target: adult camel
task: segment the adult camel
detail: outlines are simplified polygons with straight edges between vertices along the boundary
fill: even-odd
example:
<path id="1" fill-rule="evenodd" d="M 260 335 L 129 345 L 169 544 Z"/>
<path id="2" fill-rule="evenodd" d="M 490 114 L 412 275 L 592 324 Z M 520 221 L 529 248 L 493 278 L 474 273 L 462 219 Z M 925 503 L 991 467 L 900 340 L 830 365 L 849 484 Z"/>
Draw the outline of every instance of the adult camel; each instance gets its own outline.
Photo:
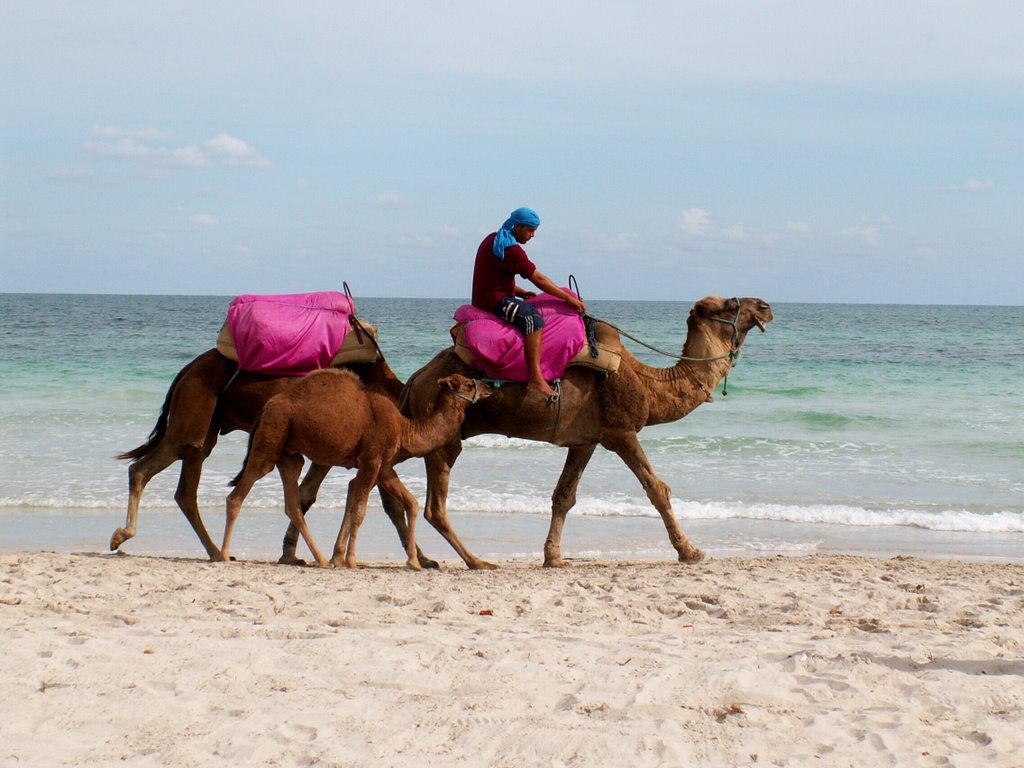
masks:
<path id="1" fill-rule="evenodd" d="M 175 500 L 199 538 L 211 560 L 220 560 L 220 550 L 208 533 L 201 517 L 198 504 L 198 490 L 203 463 L 215 447 L 219 435 L 238 430 L 250 432 L 265 403 L 273 396 L 290 388 L 298 378 L 238 371 L 238 364 L 212 348 L 197 357 L 181 369 L 170 386 L 155 427 L 145 443 L 116 457 L 132 461 L 129 470 L 129 497 L 125 527 L 116 529 L 111 538 L 110 549 L 115 551 L 126 541 L 136 535 L 138 513 L 143 492 L 149 480 L 179 459 L 181 467 Z M 384 360 L 371 363 L 351 363 L 344 366 L 356 374 L 365 385 L 384 393 L 397 402 L 403 385 Z M 318 489 L 331 467 L 312 464 L 299 488 L 303 512 L 314 503 Z M 397 529 L 404 549 L 407 542 L 405 514 L 401 500 L 381 491 L 381 499 L 385 510 Z M 294 555 L 299 531 L 291 524 L 284 540 L 281 563 L 298 564 L 304 562 Z M 437 567 L 437 563 L 419 552 L 420 563 L 425 567 Z"/>
<path id="2" fill-rule="evenodd" d="M 462 449 L 462 439 L 488 433 L 546 442 L 568 448 L 568 455 L 552 497 L 552 517 L 544 549 L 544 566 L 566 566 L 561 550 L 561 537 L 567 513 L 575 505 L 578 483 L 598 444 L 618 455 L 638 478 L 649 499 L 660 514 L 680 562 L 695 562 L 704 558 L 701 550 L 691 545 L 675 517 L 670 504 L 671 489 L 656 475 L 636 436 L 644 426 L 677 421 L 711 398 L 711 393 L 730 370 L 749 330 L 756 327 L 763 332 L 773 316 L 769 304 L 758 298 L 729 299 L 711 296 L 698 301 L 689 312 L 687 334 L 679 360 L 669 368 L 655 368 L 640 362 L 623 347 L 619 371 L 609 376 L 584 367 L 570 366 L 561 379 L 559 400 L 556 404 L 527 393 L 525 385 L 509 383 L 500 387 L 490 398 L 469 409 L 460 434 L 447 445 L 426 456 L 427 492 L 424 517 L 455 548 L 470 569 L 496 567 L 471 553 L 455 533 L 448 518 L 446 506 L 451 470 Z M 404 413 L 422 417 L 436 398 L 437 379 L 456 372 L 469 376 L 479 373 L 464 363 L 451 347 L 441 352 L 409 379 L 400 401 Z"/>

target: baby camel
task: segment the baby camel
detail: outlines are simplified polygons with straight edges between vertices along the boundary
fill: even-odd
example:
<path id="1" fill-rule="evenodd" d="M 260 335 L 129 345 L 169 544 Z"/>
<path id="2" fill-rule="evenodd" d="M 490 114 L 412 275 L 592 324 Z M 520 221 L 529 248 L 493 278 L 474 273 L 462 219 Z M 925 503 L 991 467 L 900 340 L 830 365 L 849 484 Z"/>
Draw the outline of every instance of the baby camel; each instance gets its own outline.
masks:
<path id="1" fill-rule="evenodd" d="M 228 561 L 231 533 L 243 501 L 256 481 L 277 467 L 282 480 L 286 513 L 299 530 L 320 567 L 343 566 L 356 568 L 356 541 L 358 529 L 365 516 L 368 497 L 374 485 L 402 500 L 408 525 L 407 566 L 420 570 L 414 535 L 418 503 L 396 475 L 394 465 L 410 457 L 426 455 L 450 441 L 462 425 L 467 406 L 493 393 L 489 384 L 457 374 L 438 379 L 440 388 L 433 412 L 421 419 L 404 418 L 389 398 L 364 388 L 354 374 L 344 369 L 326 369 L 309 374 L 290 389 L 269 399 L 252 431 L 243 469 L 231 484 L 235 486 L 226 499 L 227 517 L 220 559 Z M 357 467 L 357 473 L 349 484 L 344 517 L 331 561 L 326 560 L 314 542 L 302 514 L 299 496 L 299 478 L 304 456 L 323 466 Z"/>

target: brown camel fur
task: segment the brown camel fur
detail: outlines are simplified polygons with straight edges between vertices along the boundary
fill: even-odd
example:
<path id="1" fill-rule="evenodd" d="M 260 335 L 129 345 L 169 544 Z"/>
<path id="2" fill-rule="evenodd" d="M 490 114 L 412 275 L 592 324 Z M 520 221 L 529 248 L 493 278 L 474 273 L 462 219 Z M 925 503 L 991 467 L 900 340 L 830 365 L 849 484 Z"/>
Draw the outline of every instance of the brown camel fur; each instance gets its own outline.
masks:
<path id="1" fill-rule="evenodd" d="M 490 385 L 455 374 L 438 380 L 432 412 L 424 418 L 411 420 L 402 416 L 393 400 L 362 385 L 353 373 L 341 370 L 325 370 L 311 373 L 288 390 L 269 399 L 252 432 L 245 463 L 226 502 L 227 517 L 220 559 L 229 560 L 231 534 L 242 504 L 255 482 L 277 466 L 284 489 L 285 509 L 293 525 L 297 527 L 319 565 L 356 567 L 356 535 L 364 518 L 369 493 L 375 484 L 403 500 L 406 514 L 408 568 L 421 569 L 415 545 L 416 502 L 395 473 L 394 464 L 413 456 L 422 456 L 449 442 L 459 431 L 467 406 L 491 395 Z M 344 518 L 331 561 L 327 561 L 317 547 L 306 524 L 299 499 L 299 477 L 304 455 L 322 466 L 357 467 L 357 473 L 349 485 Z"/>
<path id="2" fill-rule="evenodd" d="M 462 439 L 485 433 L 542 441 L 568 448 L 568 455 L 552 497 L 552 518 L 544 549 L 544 566 L 565 566 L 561 551 L 561 536 L 567 513 L 574 506 L 579 480 L 598 444 L 617 454 L 638 478 L 649 499 L 661 515 L 680 562 L 700 561 L 704 553 L 689 543 L 670 506 L 670 488 L 656 475 L 636 436 L 644 426 L 677 421 L 708 400 L 713 390 L 728 373 L 748 331 L 772 321 L 771 307 L 759 298 L 728 299 L 711 296 L 696 302 L 689 315 L 687 335 L 679 361 L 669 368 L 656 368 L 643 364 L 623 348 L 619 372 L 609 376 L 584 367 L 569 367 L 562 378 L 557 404 L 527 393 L 526 385 L 508 383 L 498 389 L 493 397 L 469 411 L 459 436 L 425 457 L 427 477 L 426 519 L 451 544 L 471 569 L 495 567 L 467 551 L 449 523 L 446 506 L 451 470 L 462 449 Z M 449 347 L 409 379 L 401 399 L 402 412 L 417 418 L 429 412 L 439 378 L 452 373 L 475 374 Z"/>
<path id="3" fill-rule="evenodd" d="M 171 384 L 156 425 L 145 443 L 116 457 L 133 460 L 129 470 L 129 497 L 125 527 L 117 529 L 111 537 L 110 549 L 115 550 L 136 534 L 138 513 L 143 492 L 150 480 L 177 460 L 182 463 L 175 499 L 212 560 L 220 559 L 220 551 L 207 532 L 199 511 L 198 490 L 203 463 L 215 446 L 219 435 L 238 430 L 249 432 L 266 402 L 273 396 L 291 387 L 299 378 L 238 371 L 237 364 L 213 348 L 195 358 L 181 370 Z M 355 363 L 346 365 L 368 386 L 383 392 L 396 401 L 402 389 L 402 383 L 383 360 L 375 363 Z M 303 511 L 315 502 L 318 490 L 330 468 L 312 464 L 300 488 Z M 381 497 L 385 510 L 398 531 L 404 548 L 406 542 L 404 509 L 401 501 L 382 491 Z M 298 532 L 291 524 L 284 540 L 281 563 L 303 563 L 295 554 Z M 420 562 L 427 567 L 436 567 L 437 563 L 420 553 Z"/>

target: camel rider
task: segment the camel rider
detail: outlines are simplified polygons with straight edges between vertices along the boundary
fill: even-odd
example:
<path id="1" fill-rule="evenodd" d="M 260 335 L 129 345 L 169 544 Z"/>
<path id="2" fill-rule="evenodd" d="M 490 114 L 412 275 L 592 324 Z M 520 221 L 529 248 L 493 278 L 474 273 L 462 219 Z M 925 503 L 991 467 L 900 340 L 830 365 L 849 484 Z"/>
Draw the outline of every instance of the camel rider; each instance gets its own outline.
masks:
<path id="1" fill-rule="evenodd" d="M 528 388 L 550 398 L 557 394 L 543 377 L 540 366 L 544 320 L 537 309 L 523 300 L 536 296 L 535 292 L 524 290 L 516 284 L 516 274 L 528 280 L 542 292 L 564 300 L 579 311 L 586 312 L 586 307 L 580 299 L 560 288 L 538 270 L 530 260 L 522 246 L 533 238 L 540 223 L 538 213 L 524 206 L 513 211 L 498 231 L 490 234 L 480 243 L 475 260 L 471 302 L 475 307 L 494 314 L 519 329 L 524 335 L 524 349 L 527 368 L 529 373 Z"/>

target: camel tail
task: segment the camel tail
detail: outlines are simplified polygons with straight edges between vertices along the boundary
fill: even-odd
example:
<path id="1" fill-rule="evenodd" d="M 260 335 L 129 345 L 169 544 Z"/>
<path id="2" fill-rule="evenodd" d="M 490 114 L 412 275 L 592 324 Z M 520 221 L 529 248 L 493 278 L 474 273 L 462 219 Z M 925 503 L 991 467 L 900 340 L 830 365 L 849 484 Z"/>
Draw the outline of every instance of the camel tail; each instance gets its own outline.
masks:
<path id="1" fill-rule="evenodd" d="M 261 420 L 262 413 L 253 424 L 248 436 L 246 455 L 240 470 L 233 479 L 228 482 L 229 487 L 236 487 L 238 484 L 249 460 L 252 450 L 254 440 Z"/>
<path id="2" fill-rule="evenodd" d="M 169 416 L 170 406 L 173 394 L 184 374 L 197 362 L 193 360 L 182 368 L 172 382 L 169 388 L 156 423 L 146 442 L 131 450 L 115 455 L 117 460 L 133 460 L 133 463 L 141 459 L 153 450 L 161 441 L 166 433 Z"/>

